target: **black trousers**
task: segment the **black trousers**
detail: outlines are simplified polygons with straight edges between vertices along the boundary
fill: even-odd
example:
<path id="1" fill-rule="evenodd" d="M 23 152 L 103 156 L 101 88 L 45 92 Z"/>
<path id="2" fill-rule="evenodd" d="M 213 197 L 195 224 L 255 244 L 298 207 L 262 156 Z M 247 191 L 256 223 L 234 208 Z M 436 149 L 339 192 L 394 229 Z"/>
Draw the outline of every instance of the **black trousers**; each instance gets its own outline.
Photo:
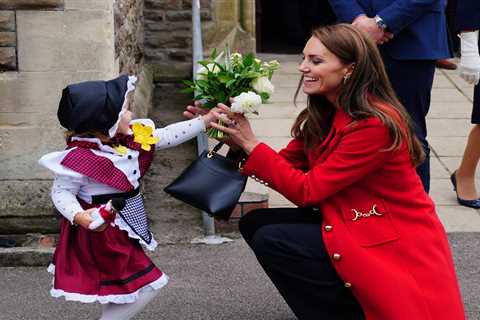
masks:
<path id="1" fill-rule="evenodd" d="M 431 94 L 435 69 L 435 60 L 396 60 L 381 51 L 386 70 L 393 88 L 400 101 L 406 109 L 412 119 L 416 136 L 418 137 L 423 146 L 426 157 L 424 162 L 417 167 L 417 173 L 421 179 L 425 190 L 428 194 L 430 187 L 430 150 L 427 137 L 426 117 L 430 106 Z"/>
<path id="2" fill-rule="evenodd" d="M 294 313 L 300 320 L 355 320 L 364 319 L 363 311 L 354 296 L 339 277 L 332 265 L 324 246 L 321 231 L 321 215 L 310 208 L 306 209 L 295 208 L 256 209 L 241 218 L 239 225 L 240 232 L 255 254 L 260 264 Z"/>

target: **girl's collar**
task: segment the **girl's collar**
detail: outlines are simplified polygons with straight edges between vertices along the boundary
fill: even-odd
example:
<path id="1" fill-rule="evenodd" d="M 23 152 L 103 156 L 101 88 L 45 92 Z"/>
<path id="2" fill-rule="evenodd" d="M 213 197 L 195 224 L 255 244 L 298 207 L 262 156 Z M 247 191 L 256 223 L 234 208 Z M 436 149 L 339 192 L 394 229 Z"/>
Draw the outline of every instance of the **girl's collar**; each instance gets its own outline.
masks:
<path id="1" fill-rule="evenodd" d="M 74 136 L 69 139 L 71 140 L 67 142 L 68 148 L 77 147 L 82 147 L 92 149 L 94 149 L 114 154 L 117 153 L 113 147 L 112 149 L 112 146 L 108 144 L 104 144 L 99 138 L 91 137 L 92 138 L 78 137 Z"/>

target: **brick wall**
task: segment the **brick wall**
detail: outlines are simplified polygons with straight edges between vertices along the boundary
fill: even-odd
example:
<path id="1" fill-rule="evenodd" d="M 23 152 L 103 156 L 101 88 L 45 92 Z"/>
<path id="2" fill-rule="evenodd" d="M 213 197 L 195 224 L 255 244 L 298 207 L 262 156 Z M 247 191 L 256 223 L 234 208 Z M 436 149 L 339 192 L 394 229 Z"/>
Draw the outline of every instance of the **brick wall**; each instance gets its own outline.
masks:
<path id="1" fill-rule="evenodd" d="M 5 71 L 16 70 L 17 65 L 16 52 L 16 34 L 15 11 L 11 10 L 7 11 L 3 9 L 0 13 L 0 71 Z"/>

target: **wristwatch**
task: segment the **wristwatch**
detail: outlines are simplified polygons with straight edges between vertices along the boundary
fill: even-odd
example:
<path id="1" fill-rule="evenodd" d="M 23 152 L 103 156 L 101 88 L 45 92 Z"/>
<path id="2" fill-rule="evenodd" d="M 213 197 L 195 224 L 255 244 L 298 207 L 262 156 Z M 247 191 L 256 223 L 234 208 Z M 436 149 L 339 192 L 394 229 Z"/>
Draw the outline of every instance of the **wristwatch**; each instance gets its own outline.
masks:
<path id="1" fill-rule="evenodd" d="M 380 16 L 376 15 L 374 18 L 374 20 L 378 27 L 383 30 L 387 29 L 387 25 L 386 24 L 382 18 Z"/>

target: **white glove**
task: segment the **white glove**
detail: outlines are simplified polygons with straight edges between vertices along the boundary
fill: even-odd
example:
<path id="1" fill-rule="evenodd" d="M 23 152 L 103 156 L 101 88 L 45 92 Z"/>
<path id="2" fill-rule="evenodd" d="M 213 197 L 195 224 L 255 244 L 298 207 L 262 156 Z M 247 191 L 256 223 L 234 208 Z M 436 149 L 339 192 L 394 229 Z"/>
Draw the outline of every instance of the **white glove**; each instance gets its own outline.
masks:
<path id="1" fill-rule="evenodd" d="M 94 230 L 98 228 L 105 223 L 105 219 L 101 216 L 100 211 L 101 208 L 99 208 L 97 209 L 91 213 L 92 222 L 89 224 L 89 228 L 90 230 Z"/>
<path id="2" fill-rule="evenodd" d="M 480 79 L 480 58 L 478 46 L 478 30 L 471 32 L 462 32 L 459 36 L 461 40 L 461 56 L 459 68 L 460 77 L 469 83 L 477 85 Z"/>

